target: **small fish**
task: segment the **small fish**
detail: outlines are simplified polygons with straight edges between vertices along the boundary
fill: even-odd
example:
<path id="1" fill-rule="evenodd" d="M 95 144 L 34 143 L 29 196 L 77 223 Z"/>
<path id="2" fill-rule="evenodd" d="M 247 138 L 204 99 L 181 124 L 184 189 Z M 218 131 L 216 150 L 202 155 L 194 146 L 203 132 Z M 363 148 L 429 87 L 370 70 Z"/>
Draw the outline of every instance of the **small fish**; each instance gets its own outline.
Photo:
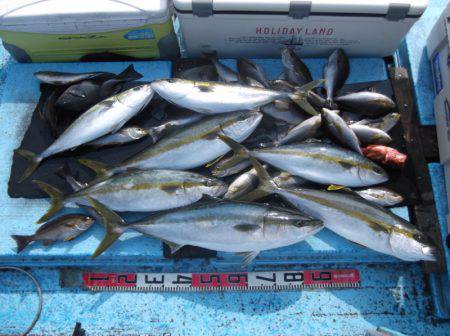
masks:
<path id="1" fill-rule="evenodd" d="M 20 180 L 20 182 L 29 177 L 45 158 L 70 150 L 110 133 L 118 131 L 128 120 L 141 111 L 144 106 L 150 101 L 154 93 L 149 84 L 145 84 L 128 90 L 107 99 L 97 104 L 81 115 L 45 150 L 40 155 L 24 149 L 16 149 L 16 153 L 27 159 L 30 163 Z"/>
<path id="2" fill-rule="evenodd" d="M 334 102 L 339 106 L 339 108 L 347 111 L 360 113 L 369 116 L 379 116 L 387 113 L 393 111 L 396 107 L 395 102 L 390 98 L 385 95 L 378 93 L 370 91 L 360 91 L 362 92 L 351 93 L 341 96 L 334 98 Z"/>
<path id="3" fill-rule="evenodd" d="M 228 83 L 233 82 L 238 82 L 239 80 L 238 74 L 233 70 L 219 61 L 217 58 L 213 57 L 209 57 L 209 58 L 213 65 L 218 75 L 221 80 Z"/>
<path id="4" fill-rule="evenodd" d="M 331 104 L 337 91 L 343 86 L 348 77 L 350 69 L 349 62 L 347 57 L 345 53 L 342 49 L 336 49 L 329 57 L 324 69 L 325 86 L 327 97 L 327 102 Z"/>
<path id="5" fill-rule="evenodd" d="M 355 124 L 364 125 L 375 128 L 377 128 L 385 132 L 389 132 L 398 122 L 401 118 L 400 114 L 395 112 L 391 113 L 390 113 L 383 117 L 374 119 L 364 119 L 355 123 Z"/>
<path id="6" fill-rule="evenodd" d="M 398 205 L 404 201 L 404 199 L 401 195 L 394 191 L 384 187 L 373 187 L 360 190 L 355 190 L 356 193 L 365 199 L 375 204 L 385 207 Z"/>
<path id="7" fill-rule="evenodd" d="M 110 78 L 114 76 L 114 73 L 104 72 L 99 72 L 77 73 L 58 72 L 50 71 L 40 71 L 34 73 L 35 77 L 39 79 L 43 83 L 54 85 L 69 85 L 89 79 L 93 79 Z"/>
<path id="8" fill-rule="evenodd" d="M 83 214 L 68 214 L 57 218 L 44 224 L 32 235 L 14 235 L 10 236 L 17 242 L 17 254 L 27 247 L 31 243 L 35 241 L 42 241 L 45 247 L 56 241 L 69 241 L 77 237 L 85 231 L 90 228 L 94 221 L 92 217 L 87 216 Z"/>
<path id="9" fill-rule="evenodd" d="M 292 100 L 309 113 L 314 114 L 318 114 L 306 101 L 307 92 L 321 83 L 322 81 L 314 81 L 300 88 L 295 93 L 276 91 L 265 88 L 255 87 L 232 83 L 204 82 L 197 82 L 181 79 L 166 79 L 156 80 L 151 83 L 152 88 L 164 99 L 175 105 L 201 113 L 208 114 L 216 114 L 244 110 L 252 110 L 258 107 L 268 104 L 277 99 L 284 98 L 288 98 Z"/>
<path id="10" fill-rule="evenodd" d="M 339 115 L 338 112 L 340 111 L 334 111 L 323 108 L 322 111 L 322 123 L 326 128 L 342 145 L 351 149 L 360 154 L 362 154 L 358 138 L 355 133 Z"/>
<path id="11" fill-rule="evenodd" d="M 178 129 L 163 138 L 155 144 L 147 147 L 143 150 L 121 163 L 108 167 L 101 163 L 90 160 L 81 159 L 79 161 L 97 172 L 98 178 L 102 178 L 131 169 L 167 169 L 184 170 L 199 167 L 227 153 L 231 149 L 218 138 L 219 133 L 229 134 L 234 139 L 240 142 L 244 140 L 252 134 L 262 119 L 262 114 L 256 111 L 243 111 L 231 113 L 223 114 L 207 117 L 185 128 Z"/>
<path id="12" fill-rule="evenodd" d="M 118 145 L 126 144 L 132 142 L 134 142 L 144 137 L 149 135 L 149 130 L 139 127 L 133 126 L 135 127 L 127 127 L 122 129 L 115 133 L 106 135 L 91 142 L 87 144 L 89 146 L 98 147 Z"/>
<path id="13" fill-rule="evenodd" d="M 297 243 L 318 232 L 323 228 L 322 222 L 296 211 L 257 203 L 248 203 L 224 200 L 196 204 L 168 212 L 153 215 L 143 220 L 126 225 L 124 221 L 100 202 L 90 198 L 91 204 L 104 220 L 106 229 L 106 236 L 93 254 L 93 258 L 98 256 L 118 239 L 123 232 L 131 230 L 162 240 L 170 245 L 172 253 L 183 246 L 188 245 L 201 247 L 217 251 L 239 253 L 244 256 L 244 265 L 248 264 L 257 256 L 260 251 L 282 247 Z"/>
<path id="14" fill-rule="evenodd" d="M 295 53 L 294 51 L 288 48 L 282 48 L 281 55 L 282 62 L 284 67 L 284 71 L 287 79 L 296 85 L 301 86 L 312 81 L 312 77 L 310 72 L 308 68 Z"/>
<path id="15" fill-rule="evenodd" d="M 330 144 L 319 142 L 303 143 L 253 150 L 247 150 L 241 145 L 238 147 L 234 146 L 235 141 L 219 134 L 219 137 L 235 150 L 235 156 L 241 159 L 245 159 L 254 158 L 265 162 L 277 168 L 316 183 L 330 185 L 330 184 L 354 187 L 363 187 L 382 183 L 388 180 L 388 176 L 382 168 L 358 153 Z"/>
<path id="16" fill-rule="evenodd" d="M 217 81 L 218 78 L 213 65 L 208 64 L 208 65 L 199 66 L 184 70 L 184 71 L 179 72 L 177 76 L 178 78 L 190 80 L 195 81 Z"/>
<path id="17" fill-rule="evenodd" d="M 365 156 L 371 160 L 378 162 L 390 167 L 399 169 L 403 168 L 405 164 L 408 156 L 404 154 L 393 148 L 382 145 L 370 145 L 362 149 Z"/>
<path id="18" fill-rule="evenodd" d="M 297 142 L 301 142 L 310 138 L 314 138 L 317 134 L 319 130 L 322 123 L 322 119 L 321 115 L 316 115 L 318 116 L 313 116 L 300 123 L 300 124 L 291 129 L 288 133 L 277 142 L 277 146 L 287 144 L 295 141 Z"/>
<path id="19" fill-rule="evenodd" d="M 46 183 L 39 181 L 32 181 L 51 197 L 51 205 L 49 209 L 40 219 L 38 223 L 45 221 L 52 216 L 66 204 L 72 202 L 79 204 L 87 205 L 85 198 L 92 197 L 104 203 L 109 207 L 117 211 L 134 211 L 149 212 L 170 209 L 194 203 L 205 196 L 218 197 L 223 195 L 227 189 L 227 185 L 219 179 L 204 176 L 196 173 L 183 171 L 159 169 L 152 170 L 131 170 L 97 182 L 91 182 L 87 187 L 79 189 L 68 195 L 64 195 L 56 188 Z"/>
<path id="20" fill-rule="evenodd" d="M 348 125 L 356 135 L 358 137 L 359 141 L 362 145 L 379 144 L 387 144 L 391 142 L 392 138 L 385 132 L 377 128 L 372 127 L 364 125 L 355 124 Z"/>
<path id="21" fill-rule="evenodd" d="M 258 185 L 258 180 L 257 171 L 253 168 L 248 171 L 240 175 L 230 184 L 227 192 L 224 196 L 225 199 L 233 199 L 237 200 L 241 197 L 248 194 L 255 189 Z M 306 180 L 286 172 L 281 172 L 273 177 L 273 181 L 280 187 L 288 187 L 297 186 L 301 184 L 306 183 Z"/>
<path id="22" fill-rule="evenodd" d="M 250 158 L 260 180 L 260 186 L 249 195 L 254 199 L 261 190 L 263 196 L 272 193 L 280 196 L 298 209 L 315 218 L 321 219 L 326 227 L 342 237 L 376 251 L 393 256 L 406 261 L 417 261 L 421 260 L 436 261 L 436 248 L 429 238 L 404 219 L 385 209 L 351 193 L 340 193 L 304 188 L 281 188 L 273 182 L 267 172 L 256 159 Z M 241 145 L 229 139 L 222 137 L 235 150 L 239 152 L 246 151 Z"/>
<path id="23" fill-rule="evenodd" d="M 142 78 L 142 75 L 135 71 L 135 70 L 132 64 L 121 73 L 113 77 L 102 81 L 94 80 L 85 80 L 79 83 L 70 86 L 61 94 L 55 103 L 55 107 L 74 111 L 83 112 L 103 100 L 118 93 L 122 87 L 123 83 L 128 82 Z"/>
<path id="24" fill-rule="evenodd" d="M 253 168 L 248 171 L 240 175 L 230 183 L 229 187 L 227 191 L 223 197 L 225 199 L 235 199 L 239 197 L 248 193 L 256 188 L 258 184 L 258 179 L 256 170 Z"/>
<path id="25" fill-rule="evenodd" d="M 251 166 L 251 164 L 249 160 L 238 158 L 233 155 L 233 156 L 219 160 L 212 170 L 211 174 L 216 177 L 225 177 L 233 175 L 238 173 L 247 168 Z"/>
<path id="26" fill-rule="evenodd" d="M 275 119 L 284 121 L 290 124 L 296 124 L 300 123 L 306 119 L 306 118 L 300 111 L 298 106 L 290 101 L 289 100 L 279 99 L 261 107 L 260 110 L 265 114 L 270 116 Z"/>
<path id="27" fill-rule="evenodd" d="M 261 66 L 248 59 L 244 58 L 237 58 L 237 64 L 238 72 L 241 80 L 246 81 L 246 78 L 250 78 L 253 79 L 267 88 L 270 86 L 267 78 Z"/>

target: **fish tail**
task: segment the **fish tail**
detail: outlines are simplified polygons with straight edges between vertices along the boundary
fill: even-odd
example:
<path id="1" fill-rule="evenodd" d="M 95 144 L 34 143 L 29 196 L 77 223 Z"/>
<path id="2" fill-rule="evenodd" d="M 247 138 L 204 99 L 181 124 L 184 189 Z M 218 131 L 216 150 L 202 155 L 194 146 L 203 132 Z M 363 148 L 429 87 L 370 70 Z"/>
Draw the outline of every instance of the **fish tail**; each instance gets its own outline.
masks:
<path id="1" fill-rule="evenodd" d="M 26 246 L 28 246 L 31 242 L 30 236 L 20 235 L 11 235 L 11 239 L 12 237 L 15 241 L 17 245 L 17 253 L 19 253 L 23 250 L 24 250 Z"/>
<path id="2" fill-rule="evenodd" d="M 143 77 L 142 75 L 135 70 L 133 65 L 130 65 L 123 71 L 115 77 L 115 79 L 125 81 L 130 81 L 137 80 Z"/>
<path id="3" fill-rule="evenodd" d="M 78 162 L 94 171 L 96 174 L 96 178 L 94 179 L 98 180 L 109 177 L 113 175 L 113 171 L 105 164 L 101 162 L 93 160 L 82 158 L 83 159 L 78 159 Z"/>
<path id="4" fill-rule="evenodd" d="M 236 154 L 245 155 L 249 159 L 256 171 L 259 180 L 259 184 L 257 188 L 249 193 L 245 195 L 238 198 L 238 200 L 245 201 L 253 201 L 259 199 L 277 191 L 279 188 L 277 184 L 273 181 L 265 168 L 261 164 L 258 160 L 254 158 L 251 154 L 244 146 L 230 138 L 224 135 L 220 134 L 219 136 L 221 140 L 225 142 L 229 147 L 231 147 Z"/>
<path id="5" fill-rule="evenodd" d="M 105 236 L 96 249 L 92 255 L 92 259 L 96 258 L 112 245 L 118 238 L 122 235 L 126 228 L 125 227 L 126 224 L 120 216 L 100 202 L 92 198 L 88 197 L 89 202 L 98 216 L 97 216 L 104 225 L 106 230 Z"/>
<path id="6" fill-rule="evenodd" d="M 51 200 L 51 205 L 47 212 L 37 221 L 38 224 L 42 223 L 46 221 L 50 218 L 62 208 L 64 204 L 64 196 L 62 192 L 56 188 L 44 182 L 36 180 L 32 181 L 41 189 L 50 196 Z"/>
<path id="7" fill-rule="evenodd" d="M 29 161 L 29 165 L 26 169 L 22 176 L 20 178 L 18 183 L 22 182 L 32 174 L 37 168 L 41 162 L 42 158 L 34 153 L 28 150 L 22 149 L 16 149 L 15 152 Z"/>
<path id="8" fill-rule="evenodd" d="M 319 78 L 319 80 L 315 80 L 308 83 L 300 87 L 296 87 L 296 89 L 293 93 L 289 93 L 288 95 L 290 99 L 306 112 L 312 115 L 317 115 L 318 113 L 314 107 L 309 103 L 308 98 L 308 93 L 315 88 L 320 85 L 325 81 Z"/>

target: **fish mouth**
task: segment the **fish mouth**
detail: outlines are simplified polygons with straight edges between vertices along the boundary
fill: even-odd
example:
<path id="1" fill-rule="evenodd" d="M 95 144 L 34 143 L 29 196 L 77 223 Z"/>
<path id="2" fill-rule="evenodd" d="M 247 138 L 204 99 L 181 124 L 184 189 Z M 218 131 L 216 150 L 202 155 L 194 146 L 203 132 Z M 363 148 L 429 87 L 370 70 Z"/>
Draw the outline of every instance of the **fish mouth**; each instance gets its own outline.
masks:
<path id="1" fill-rule="evenodd" d="M 429 246 L 426 246 L 422 247 L 422 253 L 423 257 L 422 260 L 429 261 L 437 261 L 437 251 L 435 247 Z"/>

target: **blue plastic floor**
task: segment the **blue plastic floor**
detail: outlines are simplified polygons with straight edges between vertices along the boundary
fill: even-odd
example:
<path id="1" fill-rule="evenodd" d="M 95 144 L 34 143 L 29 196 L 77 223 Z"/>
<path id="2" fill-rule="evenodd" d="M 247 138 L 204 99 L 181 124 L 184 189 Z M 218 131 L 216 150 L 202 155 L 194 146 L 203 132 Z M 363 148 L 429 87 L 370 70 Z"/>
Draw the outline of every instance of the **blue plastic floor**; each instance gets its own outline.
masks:
<path id="1" fill-rule="evenodd" d="M 80 240 L 46 249 L 37 246 L 18 259 L 8 234 L 35 231 L 34 222 L 49 204 L 46 200 L 8 199 L 6 192 L 12 150 L 18 145 L 29 121 L 31 111 L 39 95 L 37 83 L 31 74 L 36 70 L 49 69 L 73 71 L 83 71 L 100 68 L 117 72 L 126 64 L 116 63 L 76 64 L 16 64 L 0 49 L 0 132 L 3 136 L 0 149 L 4 156 L 0 164 L 0 217 L 4 224 L 3 235 L 0 241 L 0 264 L 31 265 L 38 263 L 46 267 L 32 269 L 44 288 L 44 311 L 34 331 L 37 335 L 70 334 L 76 321 L 80 321 L 89 335 L 342 335 L 364 335 L 365 330 L 383 326 L 411 335 L 449 335 L 450 323 L 435 323 L 430 319 L 432 298 L 425 292 L 425 281 L 419 264 L 406 264 L 346 242 L 328 231 L 324 231 L 306 242 L 288 248 L 265 252 L 253 268 L 263 268 L 262 263 L 277 264 L 282 260 L 294 263 L 330 263 L 355 261 L 379 263 L 377 265 L 351 264 L 360 270 L 362 277 L 362 287 L 357 289 L 271 293 L 94 293 L 60 288 L 58 266 L 84 264 L 102 233 L 102 229 L 98 226 Z M 127 236 L 129 240 L 116 245 L 104 258 L 96 261 L 99 265 L 113 264 L 150 265 L 165 270 L 187 270 L 236 269 L 240 260 L 230 254 L 219 254 L 219 258 L 210 262 L 204 260 L 175 262 L 163 260 L 160 243 L 151 239 Z M 26 280 L 17 274 L 0 273 L 0 334 L 18 334 L 31 321 L 37 301 Z M 352 60 L 351 82 L 386 79 L 383 60 Z M 413 71 L 422 75 L 414 77 L 419 106 L 426 106 L 424 99 L 428 96 L 426 82 L 431 82 L 425 70 L 428 64 L 422 60 L 414 69 L 415 57 L 410 57 Z M 440 186 L 443 182 L 439 164 L 430 167 L 434 184 L 436 201 L 440 218 L 446 213 L 446 199 Z M 149 79 L 169 76 L 169 63 L 145 63 L 135 63 L 137 69 Z M 280 61 L 266 60 L 261 62 L 270 77 L 280 74 Z M 316 78 L 320 75 L 324 60 L 306 60 Z M 429 23 L 418 23 L 420 28 L 431 24 L 426 17 L 431 16 L 444 1 L 432 1 L 424 21 Z M 432 113 L 424 113 L 433 107 L 420 109 L 422 124 L 433 124 Z M 419 40 L 418 35 L 411 35 L 402 49 L 414 55 L 412 41 Z M 405 209 L 399 209 L 401 215 L 406 215 Z M 418 34 L 415 26 L 410 34 Z"/>

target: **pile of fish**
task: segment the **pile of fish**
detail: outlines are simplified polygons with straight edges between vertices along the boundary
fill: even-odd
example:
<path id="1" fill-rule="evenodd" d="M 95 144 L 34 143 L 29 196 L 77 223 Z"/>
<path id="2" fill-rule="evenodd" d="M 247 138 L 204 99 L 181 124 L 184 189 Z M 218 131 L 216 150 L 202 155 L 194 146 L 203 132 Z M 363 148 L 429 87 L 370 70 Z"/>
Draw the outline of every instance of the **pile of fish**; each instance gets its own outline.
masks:
<path id="1" fill-rule="evenodd" d="M 22 179 L 29 178 L 42 161 L 81 146 L 119 145 L 152 134 L 146 130 L 139 131 L 126 124 L 157 96 L 187 111 L 186 118 L 170 124 L 162 123 L 154 128 L 167 131 L 156 136 L 144 150 L 118 164 L 110 165 L 82 158 L 78 161 L 98 174 L 90 183 L 81 183 L 66 170 L 64 176 L 74 191 L 67 194 L 42 181 L 33 181 L 51 197 L 51 206 L 38 222 L 47 222 L 32 236 L 13 236 L 20 251 L 32 241 L 41 241 L 48 245 L 55 241 L 73 239 L 90 227 L 94 216 L 105 226 L 106 235 L 92 256 L 97 257 L 118 239 L 125 231 L 132 230 L 168 243 L 173 253 L 185 245 L 241 254 L 246 265 L 262 251 L 295 244 L 326 228 L 357 244 L 407 261 L 436 260 L 435 247 L 425 234 L 386 208 L 403 202 L 402 195 L 379 185 L 390 179 L 385 167 L 400 168 L 407 157 L 387 146 L 391 140 L 389 133 L 400 117 L 391 98 L 373 91 L 363 91 L 339 94 L 350 72 L 349 60 L 340 48 L 331 54 L 324 69 L 323 79 L 313 80 L 307 67 L 292 50 L 285 48 L 281 54 L 284 70 L 278 79 L 268 79 L 260 66 L 247 59 L 237 59 L 238 73 L 211 56 L 210 64 L 186 70 L 176 78 L 155 80 L 118 93 L 114 92 L 115 84 L 131 76 L 100 73 L 76 74 L 41 72 L 35 75 L 42 81 L 52 85 L 65 85 L 66 89 L 55 103 L 74 109 L 83 109 L 94 101 L 94 105 L 81 113 L 42 154 L 21 149 L 16 151 L 30 161 Z M 110 95 L 91 98 L 86 80 L 99 79 Z M 51 219 L 68 203 L 75 203 L 89 212 L 89 216 L 80 213 Z M 127 224 L 116 212 L 149 212 L 147 219 Z M 217 75 L 218 81 L 204 80 Z"/>

